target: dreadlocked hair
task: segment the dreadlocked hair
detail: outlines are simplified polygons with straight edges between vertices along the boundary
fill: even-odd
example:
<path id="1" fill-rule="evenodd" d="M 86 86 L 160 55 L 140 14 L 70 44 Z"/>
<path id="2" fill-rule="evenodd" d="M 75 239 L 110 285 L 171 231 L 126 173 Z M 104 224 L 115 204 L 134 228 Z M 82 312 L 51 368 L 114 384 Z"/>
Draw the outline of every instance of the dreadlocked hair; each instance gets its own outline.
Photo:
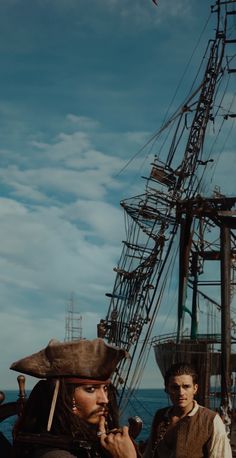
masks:
<path id="1" fill-rule="evenodd" d="M 72 402 L 75 389 L 78 385 L 74 384 L 69 384 L 62 378 L 60 382 L 58 395 L 50 433 L 54 435 L 63 435 L 81 439 L 82 440 L 97 441 L 96 428 L 89 425 L 82 419 L 72 411 Z M 24 410 L 22 415 L 15 425 L 12 435 L 16 436 L 18 432 L 31 433 L 45 433 L 47 430 L 47 424 L 56 381 L 50 380 L 41 380 L 34 387 L 25 405 Z M 110 384 L 108 387 L 108 411 L 107 424 L 109 429 L 116 428 L 119 426 L 118 406 L 117 405 L 115 388 Z"/>
<path id="2" fill-rule="evenodd" d="M 34 387 L 24 405 L 23 411 L 21 415 L 16 422 L 13 429 L 13 439 L 17 436 L 18 432 L 31 433 L 39 433 L 46 432 L 47 422 L 49 414 L 52 397 L 53 395 L 54 387 L 45 380 L 40 380 Z"/>

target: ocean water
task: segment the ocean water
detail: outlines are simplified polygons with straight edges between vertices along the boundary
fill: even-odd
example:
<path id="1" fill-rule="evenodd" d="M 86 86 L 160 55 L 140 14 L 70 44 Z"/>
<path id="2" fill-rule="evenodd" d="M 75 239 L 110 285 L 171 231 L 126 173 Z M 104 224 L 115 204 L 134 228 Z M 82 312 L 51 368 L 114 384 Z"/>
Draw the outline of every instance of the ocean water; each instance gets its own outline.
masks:
<path id="1" fill-rule="evenodd" d="M 163 389 L 141 389 L 136 391 L 132 399 L 126 407 L 124 411 L 121 416 L 121 424 L 128 424 L 128 418 L 137 415 L 142 419 L 143 423 L 143 427 L 141 432 L 137 439 L 138 440 L 145 440 L 149 436 L 152 420 L 154 415 L 157 410 L 168 405 L 169 401 L 167 395 Z"/>
<path id="2" fill-rule="evenodd" d="M 168 405 L 168 400 L 166 395 L 163 389 L 141 389 L 136 391 L 130 402 L 126 406 L 124 411 L 121 415 L 121 424 L 128 424 L 128 418 L 134 416 L 138 416 L 142 419 L 143 423 L 143 427 L 141 432 L 136 441 L 144 440 L 148 437 L 150 430 L 152 419 L 156 410 L 167 405 Z M 11 433 L 12 427 L 17 417 L 11 417 L 0 423 L 0 430 L 11 442 Z M 4 391 L 6 398 L 4 402 L 8 402 L 15 401 L 18 396 L 18 391 Z"/>

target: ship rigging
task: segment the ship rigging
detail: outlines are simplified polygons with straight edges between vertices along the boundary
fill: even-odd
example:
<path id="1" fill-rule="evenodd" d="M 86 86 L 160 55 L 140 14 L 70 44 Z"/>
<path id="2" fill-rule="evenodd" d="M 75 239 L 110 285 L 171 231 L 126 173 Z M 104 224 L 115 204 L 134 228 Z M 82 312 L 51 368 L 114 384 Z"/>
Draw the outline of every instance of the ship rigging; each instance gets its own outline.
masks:
<path id="1" fill-rule="evenodd" d="M 124 405 L 138 387 L 150 350 L 154 346 L 157 362 L 163 375 L 170 363 L 185 359 L 195 363 L 198 369 L 205 368 L 199 399 L 202 404 L 209 405 L 212 392 L 210 386 L 212 376 L 220 376 L 221 385 L 220 404 L 224 409 L 232 410 L 232 377 L 236 369 L 236 358 L 233 350 L 235 339 L 233 334 L 235 327 L 233 301 L 235 287 L 236 251 L 236 198 L 232 193 L 227 197 L 217 184 L 212 188 L 215 170 L 221 153 L 230 143 L 235 123 L 235 82 L 236 64 L 235 53 L 236 33 L 235 29 L 236 13 L 236 2 L 216 0 L 210 11 L 216 20 L 214 36 L 208 43 L 204 56 L 204 66 L 195 79 L 191 92 L 155 135 L 149 141 L 157 151 L 147 178 L 144 193 L 120 202 L 125 214 L 127 235 L 118 264 L 115 268 L 116 276 L 113 291 L 106 294 L 110 299 L 107 315 L 98 325 L 98 334 L 112 344 L 124 347 L 131 353 L 129 363 L 121 363 L 113 380 L 120 393 L 120 406 Z M 177 325 L 172 334 L 153 336 L 156 324 L 164 305 L 171 310 L 172 322 Z M 178 288 L 178 299 L 168 304 L 166 291 L 174 277 L 173 270 L 178 250 L 178 280 L 172 288 Z M 224 132 L 223 144 L 218 141 Z M 178 317 L 175 321 L 173 313 Z"/>

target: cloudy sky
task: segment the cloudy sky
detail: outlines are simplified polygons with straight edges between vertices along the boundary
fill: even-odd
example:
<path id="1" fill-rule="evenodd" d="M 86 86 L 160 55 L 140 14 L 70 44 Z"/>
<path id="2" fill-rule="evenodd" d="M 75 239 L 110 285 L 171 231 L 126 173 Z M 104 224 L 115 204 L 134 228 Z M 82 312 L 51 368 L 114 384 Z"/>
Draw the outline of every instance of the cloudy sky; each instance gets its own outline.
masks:
<path id="1" fill-rule="evenodd" d="M 96 325 L 106 312 L 109 303 L 104 293 L 111 291 L 114 279 L 113 269 L 119 259 L 124 232 L 123 214 L 119 204 L 120 200 L 142 192 L 143 183 L 140 177 L 153 158 L 139 155 L 127 166 L 130 160 L 160 126 L 165 116 L 167 109 L 209 15 L 211 0 L 160 0 L 157 8 L 151 0 L 0 0 L 0 50 L 1 56 L 0 127 L 0 292 L 1 328 L 0 389 L 16 388 L 16 374 L 8 369 L 12 362 L 44 347 L 51 338 L 65 339 L 65 312 L 70 296 L 74 292 L 76 306 L 82 315 L 83 337 L 96 338 Z M 186 75 L 186 87 L 189 91 L 191 74 L 197 66 L 197 52 Z M 156 368 L 152 377 L 147 378 L 143 386 L 156 386 Z M 206 34 L 213 30 L 212 23 Z"/>

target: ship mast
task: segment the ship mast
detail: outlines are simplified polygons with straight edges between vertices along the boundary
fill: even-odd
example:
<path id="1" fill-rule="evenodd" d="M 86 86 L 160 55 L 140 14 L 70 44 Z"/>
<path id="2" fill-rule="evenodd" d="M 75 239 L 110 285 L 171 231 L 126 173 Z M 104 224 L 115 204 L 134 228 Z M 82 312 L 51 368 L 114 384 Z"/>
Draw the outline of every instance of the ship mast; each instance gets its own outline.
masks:
<path id="1" fill-rule="evenodd" d="M 69 341 L 80 340 L 83 338 L 82 335 L 82 316 L 78 310 L 76 309 L 75 302 L 75 297 L 73 293 L 71 293 L 70 299 L 69 299 L 66 312 L 65 323 L 65 341 Z"/>
<path id="2" fill-rule="evenodd" d="M 204 140 L 206 129 L 209 119 L 217 82 L 223 70 L 222 65 L 226 45 L 236 43 L 236 37 L 227 40 L 227 20 L 229 15 L 236 15 L 235 10 L 228 10 L 226 6 L 235 2 L 218 0 L 213 10 L 217 15 L 217 25 L 215 39 L 212 44 L 209 58 L 199 98 L 198 107 L 192 124 L 185 155 L 182 165 L 183 174 L 189 175 L 186 197 L 188 211 L 186 211 L 185 203 L 181 201 L 178 209 L 181 228 L 180 243 L 179 272 L 178 326 L 177 333 L 177 344 L 181 341 L 183 331 L 185 311 L 191 314 L 191 340 L 197 340 L 196 294 L 192 296 L 192 311 L 188 310 L 185 305 L 187 284 L 189 279 L 190 265 L 192 263 L 196 280 L 194 292 L 196 293 L 197 284 L 196 276 L 199 254 L 196 250 L 190 263 L 190 252 L 192 244 L 192 229 L 193 217 L 211 219 L 219 229 L 220 250 L 217 258 L 220 262 L 221 320 L 221 405 L 225 413 L 232 409 L 231 394 L 231 374 L 232 370 L 231 361 L 231 316 L 230 312 L 231 300 L 231 286 L 232 250 L 230 229 L 235 227 L 235 211 L 231 208 L 235 205 L 236 199 L 223 198 L 220 202 L 217 197 L 214 202 L 212 199 L 205 199 L 204 204 L 200 202 L 196 204 L 194 197 L 197 193 L 199 187 L 194 184 L 194 172 Z M 206 362 L 202 398 L 202 403 L 209 405 L 210 378 L 211 374 L 209 365 L 206 357 Z M 223 4 L 226 9 L 223 22 L 221 22 Z M 236 69 L 228 68 L 228 73 L 234 73 Z M 227 221 L 219 216 L 227 213 Z M 206 259 L 206 253 L 200 255 Z M 192 210 L 196 206 L 196 213 Z M 215 252 L 209 256 L 216 256 Z"/>
<path id="3" fill-rule="evenodd" d="M 236 227 L 236 197 L 227 197 L 217 194 L 211 198 L 204 198 L 200 196 L 179 202 L 177 210 L 181 217 L 181 226 L 179 267 L 179 290 L 177 347 L 179 354 L 178 358 L 183 359 L 187 358 L 190 362 L 195 363 L 201 374 L 199 401 L 210 408 L 210 377 L 217 374 L 221 374 L 221 408 L 228 412 L 231 410 L 231 372 L 236 370 L 235 362 L 232 358 L 231 351 L 231 302 L 232 280 L 231 275 L 236 252 L 234 231 Z M 208 335 L 199 335 L 196 303 L 201 284 L 209 289 L 218 285 L 220 290 L 220 303 L 213 304 L 220 310 L 221 318 L 221 332 L 219 336 L 214 334 Z M 218 260 L 219 269 L 214 269 L 215 274 L 220 271 L 219 280 L 214 280 L 201 281 L 200 278 L 203 273 L 203 265 L 207 263 L 215 264 Z M 191 335 L 187 343 L 184 337 L 182 330 L 184 323 L 186 312 L 191 316 Z M 192 310 L 186 306 L 186 291 L 189 285 L 192 289 Z M 214 344 L 220 344 L 221 353 L 217 353 L 212 350 Z M 214 242 L 206 239 L 205 232 L 213 234 Z M 205 295 L 205 299 L 211 300 L 210 296 Z M 195 231 L 192 230 L 195 224 Z"/>
<path id="4" fill-rule="evenodd" d="M 221 404 L 224 410 L 230 412 L 232 407 L 231 396 L 231 366 L 230 362 L 231 354 L 231 313 L 230 315 L 231 296 L 230 292 L 231 286 L 231 245 L 230 228 L 222 223 L 220 230 L 221 252 L 220 261 L 221 259 L 221 307 L 222 311 L 221 316 L 221 331 L 222 335 L 221 350 Z"/>
<path id="5" fill-rule="evenodd" d="M 181 226 L 180 285 L 179 290 L 177 344 L 181 340 L 186 309 L 186 290 L 189 279 L 189 263 L 192 239 L 192 229 L 193 219 L 197 216 L 191 211 L 186 212 L 186 208 L 193 208 L 201 189 L 203 175 L 210 159 L 203 156 L 203 148 L 208 122 L 214 120 L 214 100 L 220 80 L 226 72 L 234 72 L 225 61 L 225 49 L 227 44 L 231 45 L 235 41 L 227 37 L 227 18 L 236 12 L 230 11 L 228 6 L 235 5 L 235 1 L 217 1 L 211 11 L 217 16 L 215 37 L 209 44 L 209 56 L 203 77 L 198 86 L 177 111 L 160 130 L 161 131 L 177 122 L 175 134 L 165 161 L 159 160 L 159 155 L 155 157 L 150 174 L 147 181 L 145 193 L 120 202 L 127 216 L 127 240 L 123 242 L 124 246 L 118 266 L 114 269 L 117 275 L 112 293 L 107 294 L 110 300 L 107 316 L 98 324 L 98 335 L 106 339 L 111 343 L 124 347 L 129 351 L 131 357 L 128 363 L 122 361 L 114 378 L 115 385 L 122 390 L 121 399 L 130 381 L 129 395 L 135 389 L 144 366 L 150 346 L 150 337 L 161 302 L 170 267 L 170 259 L 177 233 Z M 194 263 L 191 253 L 192 270 L 195 262 L 195 285 L 192 313 L 192 336 L 197 333 L 196 305 L 199 252 L 197 252 Z M 192 119 L 186 142 L 182 159 L 176 165 L 176 151 L 183 148 L 182 139 L 183 126 L 186 127 L 186 119 Z M 219 212 L 229 211 L 228 202 L 218 206 L 217 201 L 209 204 L 213 218 L 219 219 Z M 230 319 L 226 311 L 222 323 L 222 331 L 228 329 Z M 228 306 L 228 293 L 222 291 L 222 301 L 224 312 Z M 222 277 L 225 277 L 226 260 L 221 262 Z M 222 241 L 227 231 L 222 229 Z M 226 388 L 224 398 L 228 397 L 228 388 Z M 198 220 L 205 217 L 202 213 Z M 227 344 L 227 353 L 231 347 Z"/>

